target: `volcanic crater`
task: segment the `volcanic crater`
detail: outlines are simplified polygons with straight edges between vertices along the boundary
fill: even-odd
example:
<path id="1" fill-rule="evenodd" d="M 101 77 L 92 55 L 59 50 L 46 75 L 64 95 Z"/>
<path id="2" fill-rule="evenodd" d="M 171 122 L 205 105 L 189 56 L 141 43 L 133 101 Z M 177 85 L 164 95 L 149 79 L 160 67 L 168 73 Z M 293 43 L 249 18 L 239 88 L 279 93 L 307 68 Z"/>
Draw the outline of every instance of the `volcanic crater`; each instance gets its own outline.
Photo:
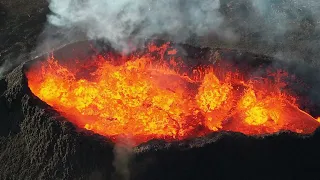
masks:
<path id="1" fill-rule="evenodd" d="M 194 179 L 255 178 L 265 173 L 264 179 L 275 178 L 284 179 L 312 177 L 316 172 L 317 162 L 311 158 L 319 159 L 319 124 L 317 117 L 320 111 L 308 90 L 317 80 L 316 75 L 317 71 L 309 67 L 308 75 L 296 71 L 297 64 L 288 64 L 269 57 L 236 50 L 203 48 L 186 45 L 154 41 L 128 55 L 124 55 L 117 52 L 104 43 L 88 41 L 67 45 L 55 51 L 41 56 L 21 64 L 0 81 L 0 115 L 4 120 L 2 136 L 6 137 L 10 133 L 16 134 L 10 138 L 18 143 L 14 145 L 8 142 L 1 148 L 15 152 L 16 157 L 3 155 L 0 162 L 9 162 L 3 177 L 16 172 L 18 178 L 86 179 L 98 174 L 100 178 L 117 177 L 118 169 L 113 163 L 116 158 L 113 152 L 114 147 L 119 143 L 130 140 L 133 149 L 129 159 L 130 179 Z M 19 145 L 24 148 L 14 148 Z"/>

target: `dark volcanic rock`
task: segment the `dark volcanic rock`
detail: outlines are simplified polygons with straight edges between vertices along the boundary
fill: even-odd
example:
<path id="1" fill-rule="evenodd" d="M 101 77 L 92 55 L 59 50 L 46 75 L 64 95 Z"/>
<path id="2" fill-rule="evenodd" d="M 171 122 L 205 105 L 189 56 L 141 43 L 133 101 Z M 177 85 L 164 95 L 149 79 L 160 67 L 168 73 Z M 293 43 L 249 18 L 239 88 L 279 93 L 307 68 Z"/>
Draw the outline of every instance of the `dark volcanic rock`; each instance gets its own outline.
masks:
<path id="1" fill-rule="evenodd" d="M 181 145 L 173 144 L 166 144 L 166 148 L 159 148 L 159 145 L 149 145 L 140 148 L 142 152 L 138 152 L 133 162 L 132 176 L 136 179 L 196 179 L 259 179 L 263 180 L 274 179 L 318 179 L 319 177 L 317 169 L 317 165 L 320 157 L 318 153 L 320 149 L 319 140 L 319 130 L 315 134 L 309 137 L 302 137 L 298 135 L 289 133 L 283 133 L 259 138 L 253 137 L 249 137 L 235 133 L 223 133 L 213 134 L 205 138 L 186 143 L 181 143 Z"/>
<path id="2" fill-rule="evenodd" d="M 112 147 L 112 143 L 95 135 L 86 134 L 82 132 L 78 132 L 76 128 L 48 106 L 32 95 L 27 85 L 26 79 L 24 75 L 24 64 L 22 64 L 0 81 L 2 85 L 1 88 L 6 87 L 5 91 L 1 91 L 1 108 L 0 112 L 1 120 L 1 135 L 0 162 L 1 166 L 0 171 L 0 179 L 84 179 L 95 171 L 103 172 L 104 176 L 109 177 L 113 170 L 112 163 L 113 158 Z"/>
<path id="3" fill-rule="evenodd" d="M 0 0 L 0 68 L 0 76 L 7 71 L 17 66 L 26 59 L 29 59 L 29 52 L 33 50 L 36 47 L 39 34 L 43 31 L 44 25 L 46 21 L 46 15 L 49 11 L 48 6 L 48 2 L 45 0 L 35 0 L 37 1 L 30 0 L 22 1 L 14 0 L 10 1 L 4 0 Z"/>
<path id="4" fill-rule="evenodd" d="M 7 11 L 4 6 L 0 3 L 0 26 L 3 26 L 5 22 L 5 19 L 7 15 Z"/>
<path id="5" fill-rule="evenodd" d="M 35 60 L 24 63 L 15 69 L 4 78 L 0 80 L 0 115 L 1 119 L 0 158 L 0 179 L 125 179 L 125 177 L 138 180 L 159 179 L 246 179 L 318 179 L 318 169 L 320 157 L 320 130 L 309 136 L 303 136 L 295 133 L 285 132 L 267 136 L 251 137 L 239 133 L 225 132 L 214 133 L 204 137 L 170 143 L 154 140 L 141 145 L 128 152 L 119 150 L 105 138 L 77 128 L 49 106 L 33 95 L 27 85 L 27 80 L 24 73 L 32 64 L 43 59 L 45 55 Z M 232 50 L 197 48 L 190 46 L 178 46 L 186 50 L 186 60 L 191 62 L 195 58 L 199 60 L 209 59 L 215 51 L 231 62 L 249 64 L 253 67 L 272 64 L 270 58 Z M 89 47 L 87 42 L 80 42 L 55 51 L 55 58 L 65 60 L 75 57 L 87 58 L 94 52 Z M 101 52 L 105 51 L 110 52 L 110 48 L 100 47 Z M 69 51 L 74 48 L 78 51 Z"/>

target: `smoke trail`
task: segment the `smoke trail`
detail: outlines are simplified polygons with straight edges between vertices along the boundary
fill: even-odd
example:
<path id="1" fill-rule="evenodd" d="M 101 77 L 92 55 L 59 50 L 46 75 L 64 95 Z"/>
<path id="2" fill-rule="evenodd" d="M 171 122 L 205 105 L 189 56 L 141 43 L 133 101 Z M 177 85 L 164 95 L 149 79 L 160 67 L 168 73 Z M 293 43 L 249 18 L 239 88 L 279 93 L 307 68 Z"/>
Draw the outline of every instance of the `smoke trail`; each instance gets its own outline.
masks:
<path id="1" fill-rule="evenodd" d="M 130 178 L 130 173 L 129 164 L 133 155 L 133 151 L 132 146 L 133 148 L 133 143 L 129 137 L 122 137 L 117 140 L 120 141 L 116 144 L 115 145 L 113 152 L 114 154 L 114 158 L 113 165 L 115 168 L 115 172 L 113 175 L 112 179 L 119 180 L 129 180 Z"/>
<path id="2" fill-rule="evenodd" d="M 5 59 L 3 63 L 0 66 L 0 79 L 8 73 L 9 73 L 11 69 L 17 66 L 22 62 L 26 60 L 24 59 L 27 59 L 27 53 L 23 50 L 22 50 L 20 55 L 19 55 L 16 57 L 11 58 L 10 56 L 5 57 L 8 59 L 3 58 Z"/>
<path id="3" fill-rule="evenodd" d="M 5 61 L 0 67 L 0 79 L 6 72 L 6 71 L 12 67 L 12 65 L 10 61 Z"/>

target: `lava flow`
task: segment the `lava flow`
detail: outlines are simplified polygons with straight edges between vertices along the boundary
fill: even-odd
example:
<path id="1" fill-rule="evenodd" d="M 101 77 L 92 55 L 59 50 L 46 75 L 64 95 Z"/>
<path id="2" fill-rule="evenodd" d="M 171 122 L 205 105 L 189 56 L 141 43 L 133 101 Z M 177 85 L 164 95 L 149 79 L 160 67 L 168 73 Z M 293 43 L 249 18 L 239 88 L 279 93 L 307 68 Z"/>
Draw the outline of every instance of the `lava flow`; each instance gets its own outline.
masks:
<path id="1" fill-rule="evenodd" d="M 61 63 L 53 57 L 30 68 L 26 73 L 29 87 L 34 94 L 51 106 L 72 122 L 78 126 L 108 137 L 116 141 L 117 137 L 122 136 L 130 137 L 137 144 L 156 138 L 170 141 L 202 136 L 211 132 L 224 130 L 239 132 L 250 135 L 267 134 L 285 130 L 306 134 L 311 133 L 319 126 L 319 121 L 300 109 L 296 103 L 296 99 L 284 90 L 284 83 L 281 79 L 279 74 L 272 74 L 272 78 L 266 77 L 258 79 L 250 78 L 244 78 L 239 71 L 229 71 L 217 69 L 212 66 L 200 66 L 184 70 L 183 61 L 173 57 L 165 60 L 164 54 L 176 54 L 175 50 L 166 51 L 168 43 L 160 47 L 149 45 L 149 51 L 143 55 L 133 55 L 119 59 L 113 56 L 100 56 L 93 60 L 87 61 L 76 60 L 70 64 Z M 160 56 L 151 56 L 151 53 L 158 53 Z"/>

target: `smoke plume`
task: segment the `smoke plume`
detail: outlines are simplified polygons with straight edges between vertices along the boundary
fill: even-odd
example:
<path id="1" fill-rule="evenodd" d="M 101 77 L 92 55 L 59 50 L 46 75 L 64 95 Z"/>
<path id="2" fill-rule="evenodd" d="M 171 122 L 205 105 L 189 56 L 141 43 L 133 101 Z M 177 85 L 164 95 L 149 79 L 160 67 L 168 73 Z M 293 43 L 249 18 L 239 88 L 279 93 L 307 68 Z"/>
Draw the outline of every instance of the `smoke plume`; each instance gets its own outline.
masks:
<path id="1" fill-rule="evenodd" d="M 50 8 L 53 13 L 48 19 L 51 24 L 62 27 L 75 27 L 85 31 L 90 39 L 105 39 L 112 43 L 115 47 L 121 48 L 125 48 L 128 43 L 138 44 L 147 38 L 164 35 L 176 41 L 180 42 L 184 41 L 192 35 L 199 35 L 206 34 L 210 32 L 217 32 L 225 39 L 223 30 L 227 30 L 220 27 L 224 19 L 219 11 L 220 5 L 219 0 L 206 0 L 202 1 L 192 0 L 139 0 L 135 1 L 129 0 L 119 0 L 115 1 L 107 0 L 89 0 L 85 1 L 79 0 L 67 0 L 63 1 L 57 0 L 51 0 Z"/>
<path id="2" fill-rule="evenodd" d="M 48 17 L 48 20 L 51 25 L 68 29 L 73 29 L 84 32 L 89 39 L 104 39 L 112 43 L 115 48 L 124 49 L 131 45 L 138 45 L 146 39 L 157 37 L 165 38 L 177 42 L 191 42 L 197 45 L 206 45 L 220 47 L 239 48 L 258 53 L 266 54 L 288 59 L 306 60 L 315 62 L 318 58 L 320 30 L 319 28 L 320 12 L 320 2 L 316 0 L 208 0 L 199 1 L 195 0 L 119 0 L 115 1 L 107 0 L 52 0 L 49 7 L 52 12 Z"/>
<path id="3" fill-rule="evenodd" d="M 133 148 L 132 150 L 133 144 L 132 145 L 133 142 L 127 137 L 123 137 L 121 142 L 116 144 L 115 145 L 113 152 L 114 154 L 114 158 L 113 165 L 115 168 L 115 172 L 113 175 L 112 179 L 117 180 L 129 180 L 130 178 L 130 172 L 129 165 L 133 155 Z"/>

